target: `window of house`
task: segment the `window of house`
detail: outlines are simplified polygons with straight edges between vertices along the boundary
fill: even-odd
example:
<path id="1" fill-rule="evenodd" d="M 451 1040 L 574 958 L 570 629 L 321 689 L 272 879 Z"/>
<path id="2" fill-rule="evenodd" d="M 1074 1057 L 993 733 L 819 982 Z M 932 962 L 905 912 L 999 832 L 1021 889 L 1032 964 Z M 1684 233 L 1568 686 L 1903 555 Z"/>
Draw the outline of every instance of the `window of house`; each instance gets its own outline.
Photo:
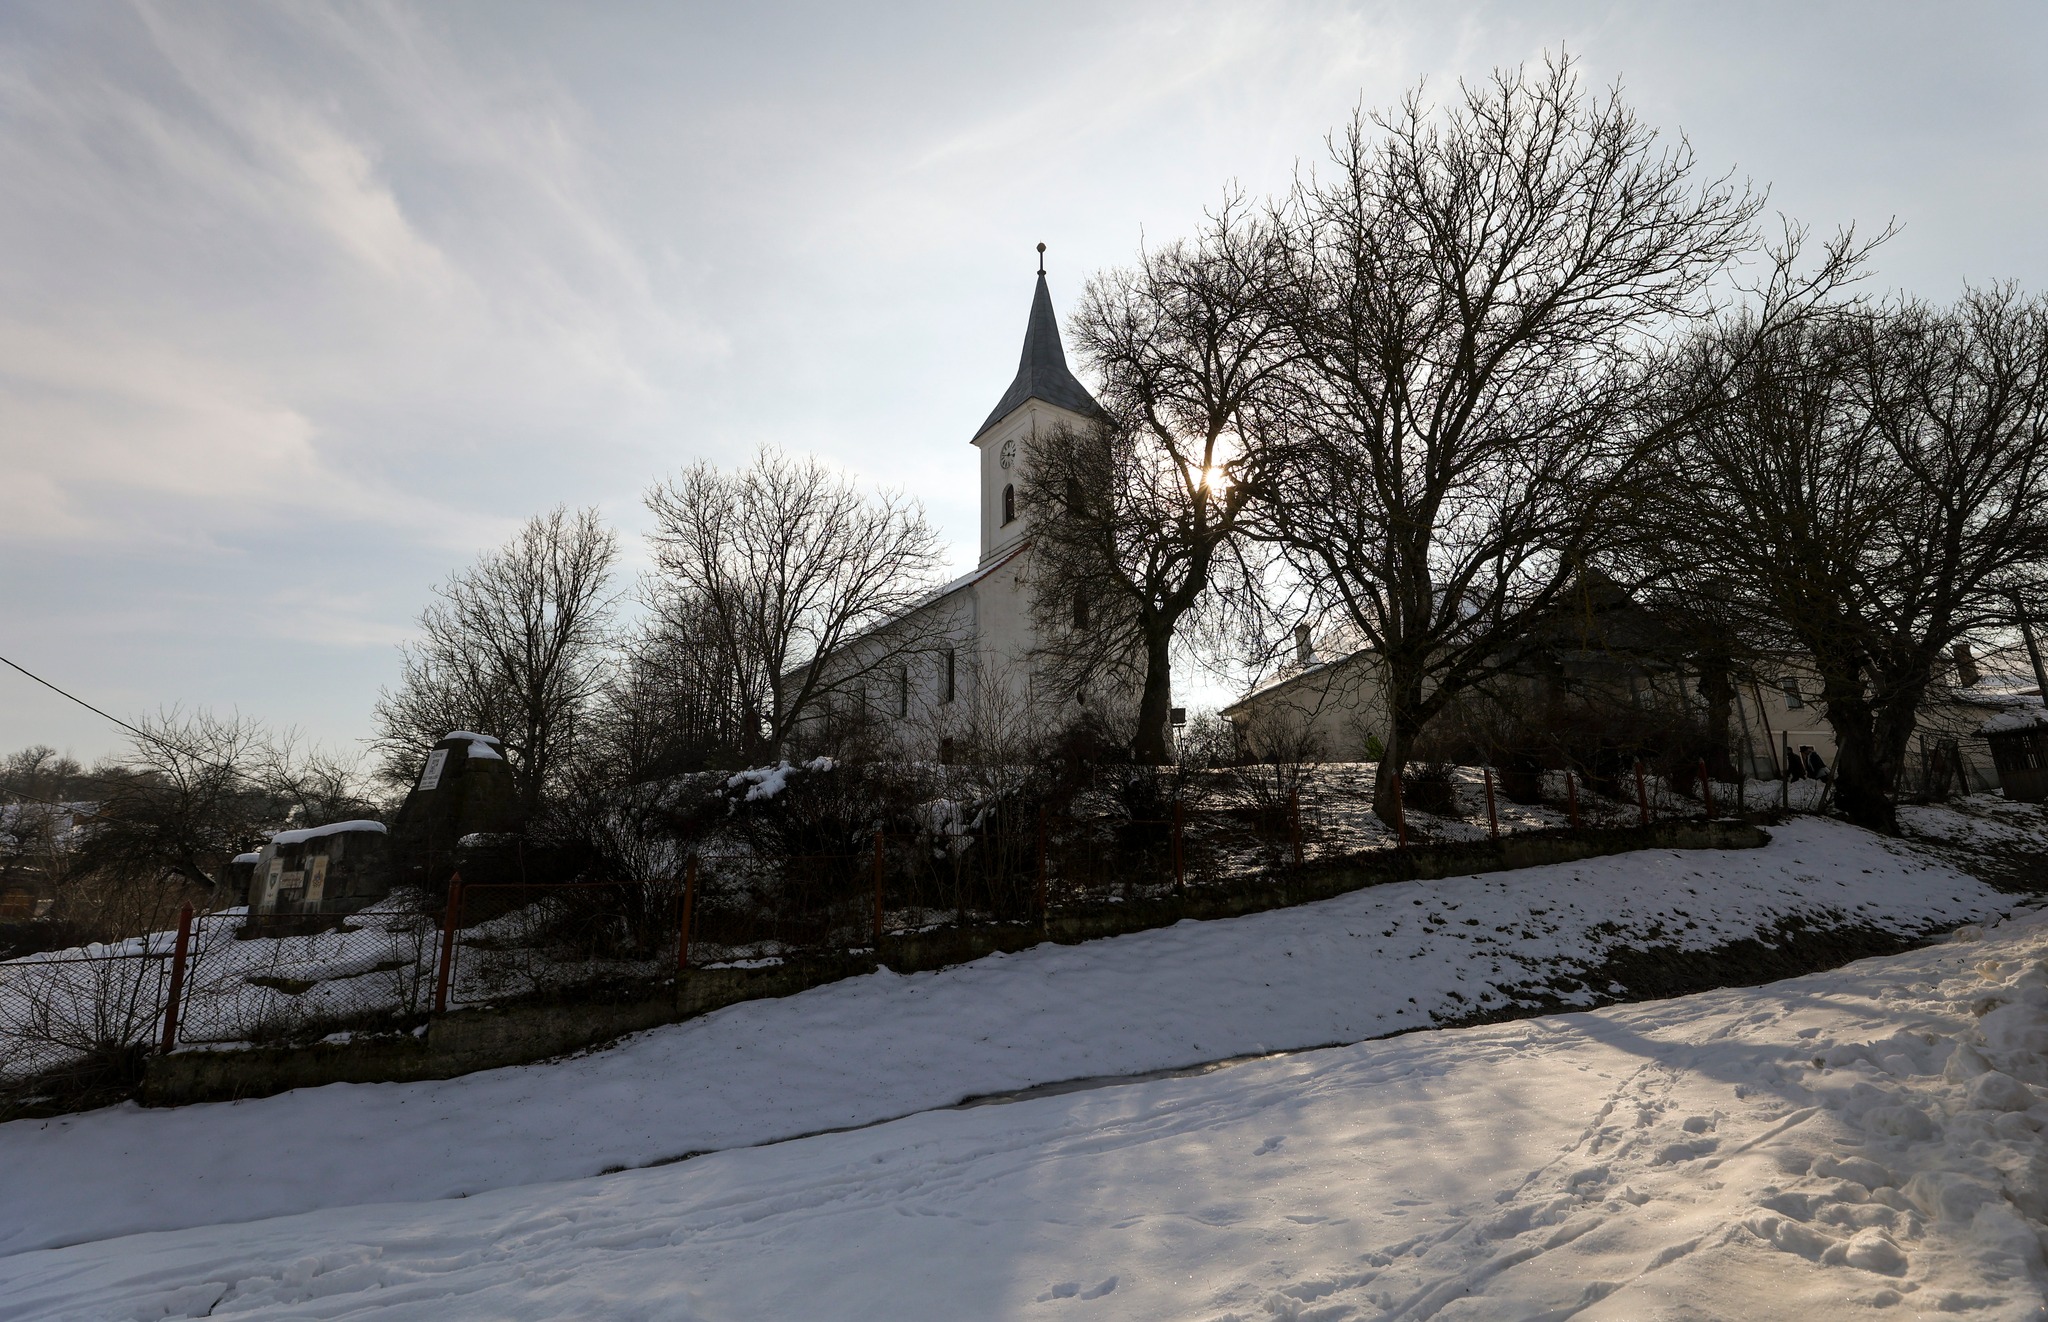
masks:
<path id="1" fill-rule="evenodd" d="M 1084 590 L 1077 589 L 1074 596 L 1072 616 L 1074 628 L 1087 628 L 1090 621 L 1089 603 Z"/>
<path id="2" fill-rule="evenodd" d="M 1801 709 L 1804 705 L 1803 700 L 1800 694 L 1796 679 L 1792 677 L 1785 677 L 1780 681 L 1786 704 L 1788 709 Z"/>
<path id="3" fill-rule="evenodd" d="M 957 654 L 955 649 L 948 648 L 945 655 L 944 701 L 950 703 L 956 700 L 957 693 Z"/>
<path id="4" fill-rule="evenodd" d="M 1002 494 L 1002 523 L 1007 524 L 1015 520 L 1016 512 L 1015 490 L 1014 485 L 1005 485 Z"/>

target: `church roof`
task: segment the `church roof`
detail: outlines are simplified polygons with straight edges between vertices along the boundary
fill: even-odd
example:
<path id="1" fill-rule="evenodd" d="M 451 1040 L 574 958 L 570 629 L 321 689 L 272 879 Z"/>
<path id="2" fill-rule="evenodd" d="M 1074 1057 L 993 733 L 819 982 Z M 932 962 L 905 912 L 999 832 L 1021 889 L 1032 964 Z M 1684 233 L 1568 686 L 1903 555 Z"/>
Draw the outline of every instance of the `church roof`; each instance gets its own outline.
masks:
<path id="1" fill-rule="evenodd" d="M 1017 374 L 981 428 L 974 434 L 979 437 L 1028 400 L 1035 398 L 1090 418 L 1103 412 L 1089 391 L 1076 379 L 1068 368 L 1044 271 L 1039 271 Z"/>

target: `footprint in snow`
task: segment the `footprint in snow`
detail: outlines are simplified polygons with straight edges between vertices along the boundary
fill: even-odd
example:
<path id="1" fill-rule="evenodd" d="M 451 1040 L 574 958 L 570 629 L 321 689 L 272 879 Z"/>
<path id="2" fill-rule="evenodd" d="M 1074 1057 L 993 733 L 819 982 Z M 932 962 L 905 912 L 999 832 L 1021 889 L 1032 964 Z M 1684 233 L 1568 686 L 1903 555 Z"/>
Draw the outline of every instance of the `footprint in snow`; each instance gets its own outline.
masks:
<path id="1" fill-rule="evenodd" d="M 1263 1156 L 1277 1150 L 1285 1141 L 1285 1135 L 1267 1137 L 1252 1154 L 1256 1156 Z"/>
<path id="2" fill-rule="evenodd" d="M 1049 1302 L 1056 1299 L 1077 1298 L 1084 1300 L 1091 1300 L 1111 1294 L 1118 1287 L 1119 1277 L 1113 1275 L 1093 1286 L 1083 1289 L 1077 1281 L 1069 1281 L 1058 1283 L 1036 1298 L 1036 1302 Z"/>

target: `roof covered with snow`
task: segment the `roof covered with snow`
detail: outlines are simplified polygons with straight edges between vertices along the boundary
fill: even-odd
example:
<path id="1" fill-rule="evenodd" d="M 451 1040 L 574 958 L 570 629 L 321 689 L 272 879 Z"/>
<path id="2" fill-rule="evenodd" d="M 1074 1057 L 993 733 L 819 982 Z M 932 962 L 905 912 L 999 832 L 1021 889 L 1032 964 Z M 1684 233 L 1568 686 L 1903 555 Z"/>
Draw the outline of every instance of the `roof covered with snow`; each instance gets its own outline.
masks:
<path id="1" fill-rule="evenodd" d="M 2042 726 L 2048 726 L 2048 707 L 2044 707 L 2038 700 L 2031 700 L 2025 705 L 2015 704 L 1984 722 L 1978 729 L 1978 733 L 1986 735 L 2019 731 Z"/>
<path id="2" fill-rule="evenodd" d="M 309 828 L 295 829 L 277 833 L 271 839 L 274 846 L 287 846 L 299 844 L 317 838 L 352 832 L 386 833 L 387 829 L 383 823 L 374 820 L 356 819 Z"/>

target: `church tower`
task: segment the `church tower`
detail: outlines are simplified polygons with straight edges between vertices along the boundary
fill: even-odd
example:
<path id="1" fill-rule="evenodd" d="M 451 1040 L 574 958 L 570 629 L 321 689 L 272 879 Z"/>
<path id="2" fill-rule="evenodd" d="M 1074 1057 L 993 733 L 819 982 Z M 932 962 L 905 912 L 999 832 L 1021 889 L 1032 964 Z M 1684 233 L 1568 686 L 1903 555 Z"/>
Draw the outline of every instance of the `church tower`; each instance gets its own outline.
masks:
<path id="1" fill-rule="evenodd" d="M 1079 425 L 1100 417 L 1102 410 L 1088 390 L 1074 377 L 1067 364 L 1043 265 L 1045 245 L 1041 243 L 1039 268 L 1017 373 L 972 442 L 980 451 L 981 489 L 980 562 L 984 567 L 1013 549 L 1024 539 L 1026 522 L 1019 490 L 1032 435 L 1062 424 Z"/>

